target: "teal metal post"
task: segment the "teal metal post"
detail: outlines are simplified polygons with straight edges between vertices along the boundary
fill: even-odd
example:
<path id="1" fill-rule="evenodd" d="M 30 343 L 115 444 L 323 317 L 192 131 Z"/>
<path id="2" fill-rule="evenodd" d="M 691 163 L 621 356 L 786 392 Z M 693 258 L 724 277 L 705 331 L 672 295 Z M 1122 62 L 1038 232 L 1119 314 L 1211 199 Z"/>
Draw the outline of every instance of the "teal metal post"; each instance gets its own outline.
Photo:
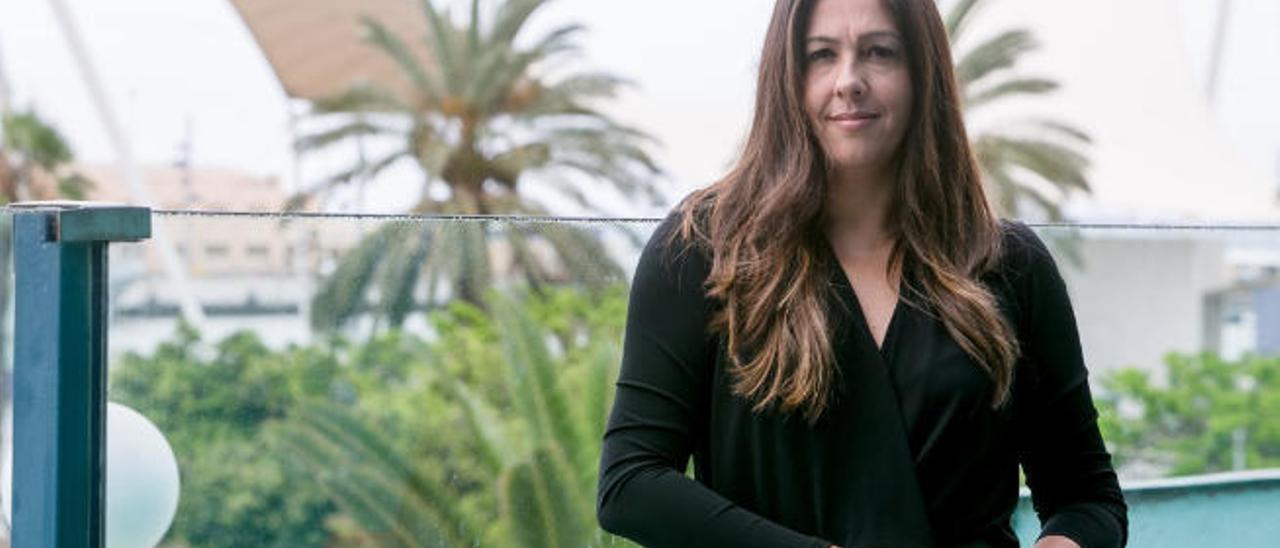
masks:
<path id="1" fill-rule="evenodd" d="M 107 247 L 110 242 L 146 240 L 151 234 L 151 216 L 148 208 L 71 202 L 12 204 L 15 278 L 14 417 L 14 452 L 11 544 L 14 548 L 79 547 L 99 548 L 104 545 L 107 292 Z"/>

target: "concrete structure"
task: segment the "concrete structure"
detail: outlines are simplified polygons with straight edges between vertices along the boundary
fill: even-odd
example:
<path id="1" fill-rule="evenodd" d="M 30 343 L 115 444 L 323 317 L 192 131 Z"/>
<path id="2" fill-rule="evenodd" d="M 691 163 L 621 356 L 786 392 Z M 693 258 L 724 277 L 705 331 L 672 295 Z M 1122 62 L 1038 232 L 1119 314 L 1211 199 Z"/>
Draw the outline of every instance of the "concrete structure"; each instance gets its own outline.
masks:
<path id="1" fill-rule="evenodd" d="M 1071 294 L 1087 363 L 1094 375 L 1129 366 L 1155 370 L 1168 352 L 1198 352 L 1206 348 L 1204 321 L 1206 317 L 1205 295 L 1228 286 L 1231 280 L 1225 259 L 1227 234 L 1207 235 L 1197 231 L 1127 230 L 1081 230 L 1078 246 L 1082 261 L 1078 266 L 1061 257 L 1059 264 Z M 1067 235 L 1064 231 L 1050 229 L 1040 232 L 1048 241 Z"/>
<path id="2" fill-rule="evenodd" d="M 1118 368 L 1134 366 L 1158 371 L 1166 354 L 1217 351 L 1230 360 L 1249 352 L 1279 351 L 1280 311 L 1275 301 L 1280 298 L 1280 291 L 1273 290 L 1274 273 L 1280 268 L 1280 230 L 1260 230 L 1255 228 L 1187 229 L 1127 228 L 1076 230 L 1078 250 L 1083 262 L 1076 267 L 1060 253 L 1059 264 L 1072 297 L 1087 363 L 1095 376 Z M 1050 242 L 1070 234 L 1064 229 L 1044 229 L 1039 233 Z"/>
<path id="3" fill-rule="evenodd" d="M 1260 470 L 1247 472 L 1210 475 L 1126 483 L 1123 487 L 1129 508 L 1130 535 L 1128 545 L 1132 548 L 1202 548 L 1231 547 L 1236 548 L 1273 547 L 1280 543 L 1280 521 L 1276 518 L 1280 503 L 1280 470 Z M 1015 515 L 1015 526 L 1023 546 L 1032 546 L 1040 527 L 1025 495 Z"/>

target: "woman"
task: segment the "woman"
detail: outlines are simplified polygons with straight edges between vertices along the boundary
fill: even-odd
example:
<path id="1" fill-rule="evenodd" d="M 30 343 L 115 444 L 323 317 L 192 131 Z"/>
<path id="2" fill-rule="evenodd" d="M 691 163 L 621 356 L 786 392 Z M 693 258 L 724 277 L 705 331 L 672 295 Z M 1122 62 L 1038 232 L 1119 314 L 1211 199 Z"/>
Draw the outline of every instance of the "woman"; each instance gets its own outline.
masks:
<path id="1" fill-rule="evenodd" d="M 1044 529 L 1036 547 L 1121 547 L 1127 538 L 1126 508 L 1098 430 L 1070 302 L 1055 264 L 1038 238 L 1022 224 L 998 222 L 988 207 L 964 130 L 948 43 L 933 0 L 778 0 L 766 39 L 759 74 L 755 118 L 742 157 L 725 179 L 688 197 L 654 234 L 636 269 L 615 404 L 604 439 L 598 498 L 601 526 L 648 546 L 815 547 L 1018 546 L 1009 521 L 1017 500 L 1019 464 L 1024 471 Z M 695 479 L 683 474 L 692 455 Z"/>

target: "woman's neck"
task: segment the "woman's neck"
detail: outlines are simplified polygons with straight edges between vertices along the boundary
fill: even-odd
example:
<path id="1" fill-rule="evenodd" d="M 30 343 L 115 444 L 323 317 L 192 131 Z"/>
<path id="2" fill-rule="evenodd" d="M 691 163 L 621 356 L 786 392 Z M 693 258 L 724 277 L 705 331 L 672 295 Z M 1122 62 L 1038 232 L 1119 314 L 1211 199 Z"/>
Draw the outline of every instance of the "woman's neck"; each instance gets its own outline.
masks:
<path id="1" fill-rule="evenodd" d="M 826 231 L 832 245 L 842 256 L 855 257 L 881 253 L 892 243 L 890 230 L 888 226 L 889 212 L 892 201 L 892 178 L 884 175 L 844 174 L 833 171 L 828 178 L 828 187 L 826 209 L 827 224 Z"/>

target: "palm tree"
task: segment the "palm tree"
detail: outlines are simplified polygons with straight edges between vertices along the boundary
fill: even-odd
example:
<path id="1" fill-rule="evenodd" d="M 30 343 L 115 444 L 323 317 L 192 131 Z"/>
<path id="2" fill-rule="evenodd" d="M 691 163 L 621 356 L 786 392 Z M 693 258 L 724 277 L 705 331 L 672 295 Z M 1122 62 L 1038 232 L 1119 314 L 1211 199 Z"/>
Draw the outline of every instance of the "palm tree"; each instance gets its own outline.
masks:
<path id="1" fill-rule="evenodd" d="M 601 72 L 564 72 L 562 62 L 580 50 L 575 40 L 585 29 L 576 23 L 559 26 L 526 47 L 515 42 L 531 16 L 549 0 L 503 0 L 482 18 L 480 0 L 471 1 L 469 18 L 461 24 L 430 0 L 419 2 L 429 28 L 421 44 L 408 43 L 377 20 L 363 19 L 368 41 L 395 62 L 409 85 L 406 93 L 373 83 L 358 84 L 340 95 L 314 104 L 316 129 L 295 143 L 300 152 L 310 153 L 355 141 L 363 153 L 356 165 L 321 182 L 290 200 L 290 209 L 344 185 L 360 184 L 401 163 L 414 164 L 425 176 L 412 184 L 422 198 L 408 210 L 415 214 L 474 215 L 545 215 L 548 209 L 520 192 L 532 181 L 592 212 L 601 211 L 589 186 L 604 181 L 630 198 L 656 203 L 661 197 L 652 181 L 660 171 L 646 150 L 653 140 L 639 130 L 621 124 L 594 108 L 598 101 L 612 98 L 628 82 Z M 451 295 L 475 303 L 493 276 L 488 258 L 490 245 L 500 242 L 511 250 L 516 275 L 537 289 L 544 284 L 569 279 L 594 285 L 615 282 L 624 275 L 592 234 L 562 223 L 534 228 L 511 223 L 469 222 L 444 225 L 429 223 L 389 225 L 367 237 L 324 282 L 314 300 L 312 324 L 320 328 L 338 327 L 360 311 L 371 286 L 379 296 L 376 314 L 397 326 L 413 308 L 415 290 L 425 284 L 428 304 L 440 300 L 437 283 L 451 289 Z M 385 152 L 367 160 L 362 151 L 376 149 Z M 546 256 L 556 256 L 564 267 L 556 268 Z M 597 273 L 582 279 L 576 272 Z"/>
<path id="2" fill-rule="evenodd" d="M 1083 131 L 1060 121 L 1041 119 L 1017 120 L 1000 131 L 990 130 L 971 135 L 975 154 L 994 205 L 1003 216 L 1017 217 L 1030 213 L 1025 206 L 1035 206 L 1048 220 L 1059 221 L 1063 218 L 1061 204 L 1071 192 L 1090 192 L 1090 186 L 1084 172 L 1091 164 L 1081 149 L 1092 143 L 1090 137 Z M 952 43 L 956 45 L 956 70 L 967 116 L 1011 98 L 1048 95 L 1060 87 L 1056 81 L 1047 78 L 1021 75 L 1013 70 L 1022 56 L 1038 49 L 1039 44 L 1027 29 L 1007 30 L 972 46 L 963 47 L 962 39 L 976 14 L 989 3 L 985 0 L 957 0 L 945 16 L 945 24 Z"/>
<path id="3" fill-rule="evenodd" d="M 586 361 L 571 367 L 559 358 L 549 342 L 558 335 L 539 327 L 526 309 L 515 301 L 498 298 L 492 303 L 503 350 L 501 381 L 509 407 L 481 396 L 481 391 L 449 375 L 439 363 L 432 370 L 443 378 L 438 387 L 462 410 L 467 439 L 477 442 L 477 452 L 469 456 L 479 462 L 492 480 L 498 507 L 479 515 L 460 504 L 458 488 L 433 476 L 429 461 L 398 453 L 393 442 L 346 407 L 320 403 L 274 426 L 269 439 L 282 454 L 295 455 L 302 467 L 333 495 L 334 501 L 350 516 L 359 544 L 378 547 L 473 546 L 485 537 L 494 515 L 506 544 L 537 548 L 631 546 L 595 527 L 595 478 L 600 433 L 604 431 L 618 362 L 615 342 L 595 343 Z M 570 376 L 581 382 L 565 382 Z"/>
<path id="4" fill-rule="evenodd" d="M 83 199 L 92 185 L 85 177 L 67 169 L 73 159 L 71 148 L 57 130 L 46 123 L 34 112 L 6 113 L 0 117 L 3 129 L 0 133 L 4 138 L 0 143 L 0 206 L 15 202 L 59 197 L 76 200 Z"/>

